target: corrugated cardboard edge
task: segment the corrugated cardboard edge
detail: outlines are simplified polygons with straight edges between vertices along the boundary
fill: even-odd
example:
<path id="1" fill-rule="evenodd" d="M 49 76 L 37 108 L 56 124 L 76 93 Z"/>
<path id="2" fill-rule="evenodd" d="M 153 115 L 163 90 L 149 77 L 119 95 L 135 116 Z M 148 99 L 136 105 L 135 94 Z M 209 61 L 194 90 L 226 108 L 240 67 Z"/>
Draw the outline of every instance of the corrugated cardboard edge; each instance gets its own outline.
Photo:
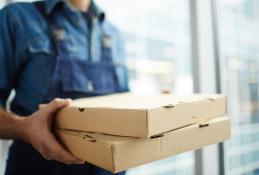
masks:
<path id="1" fill-rule="evenodd" d="M 148 136 L 149 138 L 153 136 L 161 134 L 161 133 L 170 131 L 194 124 L 197 124 L 204 121 L 212 119 L 217 117 L 226 115 L 227 104 L 226 103 L 226 96 L 222 94 L 218 95 L 217 95 L 210 97 L 204 97 L 202 101 L 201 99 L 194 101 L 186 102 L 182 102 L 174 104 L 169 104 L 162 107 L 148 110 L 147 114 L 149 119 L 148 124 L 149 122 L 149 129 Z M 178 111 L 178 115 L 172 113 L 176 113 L 175 111 L 180 107 L 183 105 L 183 108 L 191 107 L 192 109 L 196 105 L 204 106 L 206 104 L 208 107 L 209 105 L 214 106 L 213 111 L 217 106 L 218 110 L 211 114 L 201 115 L 204 112 L 201 110 L 192 110 L 191 112 L 195 114 L 192 116 L 187 116 L 189 117 L 183 116 L 183 112 L 187 111 L 186 110 Z M 169 119 L 165 120 L 163 119 L 166 118 L 170 118 L 171 116 L 175 118 L 175 120 L 169 121 Z M 176 127 L 175 128 L 171 128 L 171 124 L 172 124 L 176 125 Z M 171 115 L 165 114 L 170 111 L 171 109 Z M 164 115 L 162 118 L 159 113 L 163 113 Z M 177 126 L 176 124 L 178 122 Z M 160 126 L 160 128 L 157 127 Z"/>
<path id="2" fill-rule="evenodd" d="M 113 154 L 112 145 L 100 142 L 93 142 L 88 140 L 88 141 L 82 138 L 81 136 L 72 134 L 62 130 L 57 130 L 56 135 L 58 139 L 66 149 L 67 149 L 74 155 L 76 155 L 76 157 L 89 162 L 110 171 L 114 171 L 115 166 L 114 165 L 114 159 Z M 95 150 L 98 154 L 99 152 L 94 148 L 99 147 L 101 147 L 102 152 L 106 155 L 102 154 L 101 156 L 95 156 L 97 155 L 92 156 L 91 161 L 87 160 L 88 158 L 89 160 L 89 154 L 90 154 L 94 153 L 90 151 L 88 152 L 83 152 L 79 153 L 79 150 L 82 149 L 82 146 L 86 147 L 87 145 L 92 151 Z M 100 160 L 105 161 L 107 162 L 101 162 L 100 164 Z M 92 157 L 100 157 L 96 159 Z M 71 144 L 71 141 L 73 141 L 73 144 Z M 80 147 L 79 149 L 79 145 L 81 145 Z M 105 147 L 103 146 L 101 145 L 105 145 Z M 74 143 L 77 142 L 77 144 Z"/>
<path id="3" fill-rule="evenodd" d="M 226 117 L 220 117 L 208 122 L 190 126 L 177 130 L 165 133 L 164 132 L 164 137 L 159 137 L 152 139 L 133 139 L 124 141 L 117 144 L 110 144 L 104 143 L 100 140 L 96 139 L 96 142 L 91 142 L 74 135 L 68 136 L 67 134 L 63 136 L 65 146 L 76 156 L 83 159 L 82 154 L 75 150 L 79 146 L 70 146 L 76 143 L 71 143 L 71 141 L 76 140 L 77 144 L 81 144 L 80 145 L 81 152 L 85 146 L 90 145 L 88 152 L 92 152 L 96 151 L 94 145 L 96 144 L 110 146 L 109 151 L 107 150 L 105 154 L 107 155 L 111 154 L 108 162 L 109 166 L 102 167 L 110 171 L 114 172 L 118 172 L 141 165 L 146 163 L 155 161 L 184 152 L 189 151 L 200 148 L 207 145 L 223 141 L 230 137 L 230 120 Z M 94 164 L 98 166 L 101 166 L 99 160 L 89 160 L 89 162 Z M 165 152 L 165 147 L 170 148 L 168 152 Z M 157 150 L 156 146 L 159 142 L 159 150 Z M 89 159 L 88 154 L 84 154 L 87 159 Z M 213 128 L 209 128 L 212 123 L 214 126 Z M 145 150 L 145 146 L 148 146 L 149 149 Z M 192 133 L 196 133 L 194 139 Z M 187 136 L 189 132 L 192 136 Z M 206 136 L 202 140 L 201 136 Z M 152 148 L 156 148 L 156 149 L 151 151 Z M 163 150 L 161 146 L 161 145 L 163 145 Z M 203 141 L 199 142 L 200 139 Z M 100 159 L 105 159 L 104 157 Z M 62 133 L 60 136 L 62 137 Z M 192 146 L 188 145 L 191 144 Z M 143 157 L 148 156 L 145 158 Z"/>
<path id="4" fill-rule="evenodd" d="M 82 108 L 82 109 L 78 106 L 71 106 L 70 109 L 63 109 L 58 113 L 56 119 L 55 117 L 56 123 L 56 128 L 67 129 L 71 129 L 84 131 L 104 133 L 121 136 L 119 135 L 141 138 L 149 138 L 152 136 L 161 134 L 161 133 L 173 130 L 190 125 L 190 124 L 194 124 L 201 121 L 195 121 L 195 119 L 189 118 L 189 122 L 182 122 L 182 124 L 174 127 L 164 127 L 167 126 L 173 126 L 171 125 L 166 125 L 160 124 L 161 130 L 157 131 L 152 127 L 155 125 L 159 126 L 159 123 L 153 122 L 152 121 L 149 116 L 149 113 L 163 108 L 164 107 L 148 109 L 116 109 L 117 113 L 116 115 L 119 116 L 119 113 L 123 112 L 123 110 L 132 111 L 136 111 L 136 115 L 140 115 L 139 111 L 143 112 L 141 120 L 135 120 L 134 125 L 125 127 L 122 127 L 121 121 L 114 118 L 109 121 L 111 121 L 116 121 L 107 125 L 107 122 L 97 122 L 101 120 L 106 121 L 107 119 L 105 116 L 107 112 L 115 110 L 114 108 L 98 108 L 98 111 L 102 111 L 104 116 L 98 116 L 94 118 L 96 125 L 88 126 L 92 123 L 94 123 L 92 119 L 82 119 L 80 123 L 71 122 L 71 116 L 62 117 L 58 114 L 63 113 L 69 112 L 71 109 L 77 112 L 73 115 L 81 115 L 88 110 L 97 109 L 93 107 L 87 108 Z M 183 104 L 184 105 L 190 103 L 190 104 L 199 102 L 201 99 L 196 100 L 184 102 L 171 105 L 176 106 Z M 221 94 L 219 95 L 211 95 L 211 100 L 224 97 L 226 100 L 226 96 Z M 224 110 L 226 111 L 226 102 Z M 210 97 L 204 97 L 204 99 L 208 98 Z M 171 107 L 167 104 L 166 106 Z M 215 114 L 214 116 L 219 116 Z M 163 117 L 160 118 L 163 120 Z M 225 113 L 221 115 L 225 115 Z M 124 122 L 127 123 L 127 121 Z M 97 97 L 100 98 L 102 97 Z M 82 111 L 80 112 L 77 111 Z M 130 115 L 133 116 L 135 115 Z M 188 119 L 183 119 L 186 120 Z"/>
<path id="5" fill-rule="evenodd" d="M 115 145 L 113 153 L 115 157 L 115 163 L 116 165 L 114 173 L 117 173 L 125 170 L 131 168 L 142 165 L 146 163 L 147 163 L 159 160 L 172 156 L 185 152 L 195 150 L 208 145 L 222 142 L 229 138 L 230 138 L 231 132 L 230 126 L 230 122 L 229 118 L 225 117 L 220 117 L 215 120 L 219 121 L 214 123 L 213 124 L 215 128 L 211 129 L 210 126 L 211 125 L 210 121 L 206 122 L 206 123 L 210 124 L 203 127 L 200 126 L 200 124 L 192 125 L 178 130 L 181 132 L 180 130 L 187 128 L 193 128 L 198 134 L 201 130 L 205 130 L 203 132 L 207 133 L 207 131 L 211 132 L 211 134 L 206 136 L 208 140 L 204 141 L 203 140 L 203 144 L 193 144 L 195 147 L 191 148 L 188 145 L 187 141 L 181 141 L 180 140 L 179 145 L 176 145 L 175 150 L 172 152 L 169 151 L 167 154 L 161 149 L 161 146 L 162 142 L 165 142 L 165 138 L 169 136 L 165 132 L 165 136 L 159 137 L 153 139 L 149 139 L 149 141 L 142 139 L 137 140 L 133 143 L 127 143 L 123 144 Z M 130 159 L 134 159 L 130 164 L 129 162 L 126 166 L 120 163 L 123 161 L 121 161 L 123 156 L 125 157 L 125 147 L 132 147 L 129 145 L 134 145 L 139 144 L 137 145 L 145 144 L 147 145 L 154 144 L 155 141 L 159 142 L 160 146 L 160 149 L 159 153 L 152 155 L 150 160 L 149 161 L 145 160 L 138 161 L 140 162 L 135 161 L 141 159 L 138 156 L 134 158 L 134 156 Z M 221 136 L 216 133 L 212 133 L 212 130 L 216 131 L 221 132 Z M 143 148 L 143 151 L 139 152 L 135 150 L 135 154 L 142 154 L 141 152 L 145 151 Z M 196 136 L 198 141 L 200 139 L 197 133 Z M 174 136 L 177 138 L 182 139 L 187 139 L 185 138 L 181 138 L 178 136 Z M 184 142 L 187 143 L 187 146 L 183 144 Z M 175 132 L 173 131 L 167 133 L 170 133 L 168 134 Z M 121 158 L 117 157 L 119 156 L 122 155 L 122 157 Z M 181 134 L 176 130 L 174 131 L 177 131 L 180 136 Z M 196 141 L 192 140 L 193 143 Z M 195 130 L 198 129 L 199 127 L 199 130 Z M 221 130 L 224 129 L 226 130 Z M 212 137 L 215 136 L 217 137 Z M 116 155 L 115 153 L 116 150 Z M 149 154 L 144 154 L 147 155 Z"/>
<path id="6" fill-rule="evenodd" d="M 71 129 L 73 130 L 84 131 L 102 133 L 121 136 L 119 135 L 128 136 L 130 132 L 132 137 L 147 137 L 147 113 L 147 109 L 118 109 L 114 110 L 113 108 L 96 108 L 92 107 L 90 108 L 86 108 L 80 112 L 79 107 L 73 107 L 65 108 L 58 112 L 55 121 L 55 127 L 58 129 Z M 125 123 L 134 123 L 134 125 L 129 125 L 125 128 Z M 128 117 L 120 116 L 122 113 Z M 109 115 L 109 120 L 107 120 L 107 115 Z M 125 117 L 123 121 L 121 117 Z M 77 122 L 75 118 L 79 119 Z M 94 117 L 92 117 L 93 115 L 94 112 Z M 95 125 L 92 124 L 95 123 Z"/>
<path id="7" fill-rule="evenodd" d="M 112 172 L 115 172 L 117 167 L 116 168 L 115 157 L 115 153 L 114 155 L 115 149 L 113 144 L 111 147 L 112 152 L 112 156 L 113 168 Z"/>
<path id="8" fill-rule="evenodd" d="M 227 106 L 228 100 L 227 96 L 225 96 L 225 112 L 227 115 L 228 111 L 226 110 L 228 110 Z"/>
<path id="9" fill-rule="evenodd" d="M 146 111 L 146 136 L 145 134 L 144 138 L 149 136 L 150 134 L 150 127 L 149 129 L 150 123 L 148 122 L 150 122 L 148 114 L 148 109 L 144 110 Z"/>

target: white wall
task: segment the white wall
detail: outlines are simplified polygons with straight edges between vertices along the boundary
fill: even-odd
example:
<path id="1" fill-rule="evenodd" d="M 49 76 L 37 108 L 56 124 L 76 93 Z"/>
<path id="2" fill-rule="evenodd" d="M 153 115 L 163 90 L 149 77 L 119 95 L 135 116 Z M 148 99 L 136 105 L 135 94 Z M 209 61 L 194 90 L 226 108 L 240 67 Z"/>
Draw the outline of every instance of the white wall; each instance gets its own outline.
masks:
<path id="1" fill-rule="evenodd" d="M 0 140 L 0 175 L 4 175 L 3 174 L 5 170 L 6 161 L 8 153 L 8 151 L 9 147 L 12 142 L 13 141 L 7 140 L 9 141 L 4 140 Z M 10 101 L 12 101 L 13 97 L 14 99 L 15 93 L 16 92 L 12 91 L 9 98 L 8 97 L 7 104 L 7 111 L 10 111 Z"/>
<path id="2" fill-rule="evenodd" d="M 11 142 L 12 141 L 0 141 L 0 175 L 3 175 L 5 168 L 5 164 L 8 152 L 8 148 Z"/>

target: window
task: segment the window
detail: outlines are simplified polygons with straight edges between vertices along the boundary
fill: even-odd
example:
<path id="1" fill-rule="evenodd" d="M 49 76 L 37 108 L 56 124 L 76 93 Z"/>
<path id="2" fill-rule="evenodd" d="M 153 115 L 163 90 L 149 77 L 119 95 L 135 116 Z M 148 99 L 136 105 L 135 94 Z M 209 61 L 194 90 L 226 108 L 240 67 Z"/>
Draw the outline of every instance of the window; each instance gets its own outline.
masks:
<path id="1" fill-rule="evenodd" d="M 106 1 L 99 0 L 95 1 L 105 10 L 108 18 L 113 24 L 117 26 L 122 33 L 125 40 L 125 46 L 128 65 L 130 72 L 130 84 L 132 92 L 143 93 L 155 93 L 163 91 L 170 91 L 179 94 L 187 94 L 193 92 L 191 62 L 191 36 L 190 5 L 188 0 L 163 0 L 159 1 L 155 0 L 104 0 Z M 127 175 L 189 175 L 194 174 L 195 161 L 193 152 L 172 157 L 167 159 L 135 168 L 129 171 Z"/>
<path id="2" fill-rule="evenodd" d="M 0 9 L 6 4 L 5 0 L 1 0 L 3 1 L 0 1 Z"/>
<path id="3" fill-rule="evenodd" d="M 224 146 L 225 170 L 227 175 L 230 174 L 236 174 L 253 175 L 259 173 L 259 89 L 259 39 L 258 35 L 259 27 L 259 5 L 257 0 L 230 0 L 226 1 L 222 0 L 217 0 L 219 36 L 220 64 L 223 93 L 227 94 L 228 98 L 228 112 L 232 122 L 232 138 Z"/>
<path id="4" fill-rule="evenodd" d="M 125 40 L 126 52 L 128 61 L 128 65 L 131 72 L 131 90 L 142 93 L 151 92 L 157 92 L 165 90 L 172 90 L 173 93 L 188 93 L 192 92 L 191 56 L 191 41 L 189 0 L 180 1 L 174 0 L 161 0 L 163 1 L 149 0 L 142 1 L 134 0 L 110 0 L 102 1 L 98 0 L 99 3 L 107 13 L 108 19 L 122 31 Z"/>

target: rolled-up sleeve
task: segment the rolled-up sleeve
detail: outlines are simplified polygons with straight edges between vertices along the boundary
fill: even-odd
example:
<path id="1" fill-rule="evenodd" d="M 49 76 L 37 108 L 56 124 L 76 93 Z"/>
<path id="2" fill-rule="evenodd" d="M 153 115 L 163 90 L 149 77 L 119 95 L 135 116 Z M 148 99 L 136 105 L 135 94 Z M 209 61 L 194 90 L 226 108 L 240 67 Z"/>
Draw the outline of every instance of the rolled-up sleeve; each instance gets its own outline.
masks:
<path id="1" fill-rule="evenodd" d="M 15 67 L 14 54 L 14 50 L 15 46 L 13 37 L 12 33 L 13 33 L 11 26 L 12 26 L 11 23 L 10 19 L 11 15 L 9 14 L 8 13 L 8 8 L 3 8 L 5 9 L 0 10 L 0 107 L 5 108 L 6 106 L 6 102 L 9 96 L 14 84 L 15 70 L 14 72 Z"/>

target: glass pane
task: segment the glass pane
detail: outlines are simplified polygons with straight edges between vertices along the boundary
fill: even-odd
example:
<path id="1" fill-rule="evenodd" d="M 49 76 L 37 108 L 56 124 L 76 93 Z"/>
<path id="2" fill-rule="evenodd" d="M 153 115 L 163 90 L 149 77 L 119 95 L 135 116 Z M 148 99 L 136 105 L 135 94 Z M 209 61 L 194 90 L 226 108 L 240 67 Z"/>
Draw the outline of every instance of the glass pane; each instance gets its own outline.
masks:
<path id="1" fill-rule="evenodd" d="M 232 120 L 232 138 L 224 145 L 225 153 L 225 166 L 226 174 L 235 174 L 250 175 L 259 174 L 259 34 L 258 36 L 259 28 L 259 0 L 217 0 L 219 25 L 220 50 L 221 72 L 223 92 L 228 95 L 228 113 Z"/>
<path id="2" fill-rule="evenodd" d="M 154 0 L 146 0 L 142 1 L 136 0 L 104 0 L 106 1 L 97 0 L 98 4 L 102 6 L 105 11 L 107 11 L 107 16 L 110 21 L 122 31 L 125 41 L 126 52 L 128 60 L 128 65 L 131 72 L 131 90 L 137 92 L 144 93 L 157 92 L 170 90 L 174 93 L 192 93 L 191 56 L 190 17 L 189 0 L 164 0 L 160 1 Z"/>
<path id="3" fill-rule="evenodd" d="M 6 0 L 1 0 L 0 3 L 0 9 L 4 6 L 6 2 L 4 1 Z"/>
<path id="4" fill-rule="evenodd" d="M 168 91 L 179 94 L 187 94 L 193 92 L 191 68 L 191 34 L 189 0 L 163 0 L 159 1 L 155 0 L 104 0 L 97 0 L 97 2 L 106 12 L 107 18 L 122 32 L 125 42 L 126 54 L 130 71 L 130 84 L 132 92 L 141 93 L 155 93 L 163 91 Z M 194 174 L 194 153 L 190 152 L 171 157 L 161 161 L 156 162 L 135 168 L 129 171 L 127 175 L 190 175 Z"/>

